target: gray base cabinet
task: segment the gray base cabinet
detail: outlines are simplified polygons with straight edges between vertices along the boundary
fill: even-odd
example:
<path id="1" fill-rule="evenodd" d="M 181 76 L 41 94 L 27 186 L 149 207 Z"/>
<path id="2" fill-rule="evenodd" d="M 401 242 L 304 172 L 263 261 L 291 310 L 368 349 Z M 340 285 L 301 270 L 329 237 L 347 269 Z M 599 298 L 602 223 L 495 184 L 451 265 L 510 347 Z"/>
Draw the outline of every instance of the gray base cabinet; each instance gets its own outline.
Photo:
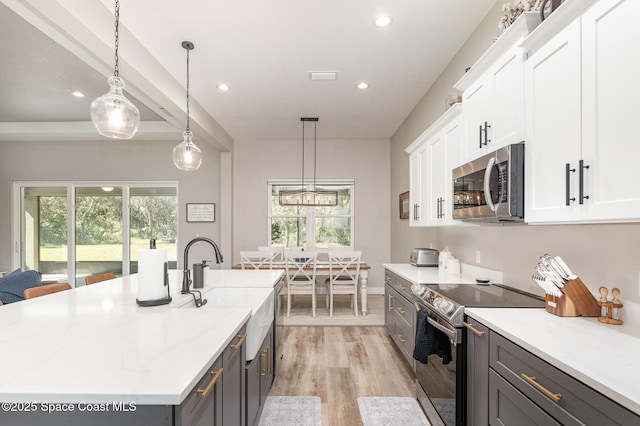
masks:
<path id="1" fill-rule="evenodd" d="M 467 413 L 466 417 L 468 426 L 486 426 L 488 423 L 488 413 L 489 399 L 488 395 L 489 363 L 489 329 L 481 323 L 470 318 L 466 318 L 465 329 L 463 336 L 466 341 L 467 377 L 467 384 L 466 407 Z"/>
<path id="2" fill-rule="evenodd" d="M 246 390 L 247 394 L 246 403 L 246 417 L 248 426 L 257 425 L 269 391 L 274 378 L 273 338 L 271 330 L 265 338 L 256 358 L 249 362 L 246 367 Z"/>
<path id="3" fill-rule="evenodd" d="M 222 405 L 223 403 L 222 424 L 225 426 L 245 426 L 245 404 L 246 399 L 245 386 L 245 346 L 244 341 L 246 337 L 246 331 L 244 327 L 238 335 L 223 352 L 223 364 L 224 372 L 222 376 L 223 386 Z"/>
<path id="4" fill-rule="evenodd" d="M 467 330 L 466 335 L 468 340 L 467 365 L 468 382 L 467 395 L 467 425 L 487 425 L 487 407 L 488 409 L 488 424 L 510 426 L 535 425 L 623 425 L 640 424 L 639 416 L 509 340 L 493 330 L 488 329 L 469 316 L 466 321 L 485 333 L 483 337 L 488 337 L 488 341 Z"/>
<path id="5" fill-rule="evenodd" d="M 244 426 L 245 392 L 245 346 L 246 330 L 244 326 L 224 350 L 222 354 L 185 399 L 183 403 L 175 408 L 175 426 L 237 426 Z"/>
<path id="6" fill-rule="evenodd" d="M 175 426 L 182 426 L 211 425 L 222 425 L 223 403 L 222 399 L 223 393 L 223 387 L 221 378 L 224 372 L 223 365 L 223 357 L 219 357 L 205 375 L 198 383 L 180 406 L 176 408 L 176 417 Z"/>
<path id="7" fill-rule="evenodd" d="M 385 270 L 385 299 L 386 303 L 385 312 L 385 324 L 390 336 L 402 353 L 412 369 L 415 369 L 415 361 L 413 358 L 413 353 L 415 340 L 416 322 L 416 311 L 411 290 L 411 283 L 388 270 Z"/>

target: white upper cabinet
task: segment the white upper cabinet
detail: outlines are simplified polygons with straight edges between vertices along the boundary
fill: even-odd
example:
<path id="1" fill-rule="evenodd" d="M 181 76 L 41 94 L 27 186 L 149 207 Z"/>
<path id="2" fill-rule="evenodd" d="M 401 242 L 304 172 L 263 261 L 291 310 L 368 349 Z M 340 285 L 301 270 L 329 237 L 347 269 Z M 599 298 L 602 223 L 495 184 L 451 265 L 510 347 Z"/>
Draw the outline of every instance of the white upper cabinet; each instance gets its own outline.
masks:
<path id="1" fill-rule="evenodd" d="M 409 222 L 410 226 L 426 226 L 427 220 L 427 215 L 424 211 L 428 209 L 426 205 L 428 198 L 426 194 L 427 190 L 427 184 L 428 175 L 427 160 L 428 150 L 425 143 L 415 146 L 415 150 L 410 152 L 410 192 L 409 196 L 410 202 Z"/>
<path id="2" fill-rule="evenodd" d="M 524 51 L 517 45 L 540 23 L 539 14 L 535 12 L 529 12 L 521 15 L 454 86 L 457 89 L 463 91 L 462 100 L 464 107 L 462 121 L 462 161 L 467 162 L 512 143 L 522 142 L 524 138 L 524 74 Z"/>
<path id="3" fill-rule="evenodd" d="M 410 226 L 433 226 L 456 225 L 460 223 L 452 220 L 452 181 L 451 172 L 454 166 L 459 162 L 460 142 L 460 120 L 461 104 L 456 104 L 447 111 L 409 146 L 406 150 L 410 155 Z"/>
<path id="4" fill-rule="evenodd" d="M 636 19 L 640 14 L 640 0 L 602 0 L 582 16 L 582 96 L 583 104 L 582 159 L 589 168 L 585 173 L 586 195 L 590 197 L 585 202 L 588 220 L 635 220 L 640 218 L 640 185 L 635 183 L 640 155 L 640 144 L 638 140 L 638 120 L 640 116 L 640 85 L 635 83 L 640 65 L 640 27 Z"/>
<path id="5" fill-rule="evenodd" d="M 627 221 L 640 219 L 640 187 L 634 183 L 634 172 L 640 152 L 640 144 L 636 143 L 638 108 L 635 104 L 640 97 L 640 87 L 632 83 L 640 63 L 637 53 L 640 46 L 640 28 L 633 17 L 640 15 L 640 2 L 636 0 L 601 0 L 589 2 L 563 5 L 539 28 L 540 34 L 524 44 L 532 50 L 526 65 L 526 91 L 527 107 L 525 155 L 526 163 L 526 186 L 525 219 L 528 223 Z M 561 30 L 556 28 L 562 21 L 562 13 L 573 12 L 569 7 L 586 7 L 593 3 L 592 7 L 585 11 L 579 10 L 576 18 Z M 553 31 L 553 35 L 544 40 L 545 33 Z"/>
<path id="6" fill-rule="evenodd" d="M 526 115 L 525 161 L 525 222 L 547 221 L 567 221 L 580 216 L 575 200 L 578 188 L 577 169 L 581 153 L 580 21 L 577 20 L 561 31 L 539 50 L 530 56 L 526 63 L 526 96 L 527 100 Z"/>

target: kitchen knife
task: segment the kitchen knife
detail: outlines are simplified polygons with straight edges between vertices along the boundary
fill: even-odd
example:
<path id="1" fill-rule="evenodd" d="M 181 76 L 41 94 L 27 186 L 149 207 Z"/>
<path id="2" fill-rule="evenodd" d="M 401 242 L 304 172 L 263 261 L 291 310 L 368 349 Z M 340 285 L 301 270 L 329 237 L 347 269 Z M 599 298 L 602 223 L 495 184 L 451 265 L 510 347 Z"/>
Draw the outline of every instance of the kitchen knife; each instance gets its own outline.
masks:
<path id="1" fill-rule="evenodd" d="M 564 284 L 561 278 L 547 268 L 543 264 L 539 263 L 536 267 L 536 271 L 541 275 L 545 277 L 546 279 L 559 288 L 563 288 Z"/>
<path id="2" fill-rule="evenodd" d="M 546 294 L 558 297 L 562 296 L 564 294 L 554 284 L 546 280 L 544 276 L 533 274 L 532 279 L 544 290 Z"/>
<path id="3" fill-rule="evenodd" d="M 569 280 L 574 280 L 578 278 L 577 275 L 574 275 L 568 266 L 560 256 L 555 256 L 554 260 L 562 270 L 566 273 L 568 281 Z"/>

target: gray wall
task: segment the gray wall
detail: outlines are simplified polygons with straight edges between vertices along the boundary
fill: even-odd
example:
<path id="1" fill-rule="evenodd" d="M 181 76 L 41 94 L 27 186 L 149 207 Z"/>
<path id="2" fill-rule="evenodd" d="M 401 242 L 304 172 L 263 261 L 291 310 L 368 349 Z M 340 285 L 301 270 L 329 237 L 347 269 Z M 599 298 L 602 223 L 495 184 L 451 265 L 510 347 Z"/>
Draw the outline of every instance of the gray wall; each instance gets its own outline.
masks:
<path id="1" fill-rule="evenodd" d="M 500 10 L 502 2 L 498 2 L 404 122 L 391 139 L 391 261 L 396 262 L 406 262 L 411 247 L 432 244 L 441 250 L 446 244 L 463 263 L 475 264 L 475 251 L 481 250 L 481 267 L 504 271 L 505 282 L 521 288 L 540 292 L 530 279 L 539 256 L 545 253 L 562 256 L 573 270 L 595 294 L 600 285 L 610 287 L 617 286 L 622 290 L 622 300 L 639 302 L 640 240 L 640 224 L 505 226 L 490 226 L 455 228 L 409 228 L 407 220 L 400 221 L 397 217 L 397 195 L 409 189 L 409 161 L 404 149 L 444 112 L 444 96 L 455 92 L 451 87 L 460 77 L 492 43 L 498 33 L 497 24 L 502 14 Z"/>
<path id="2" fill-rule="evenodd" d="M 198 144 L 204 153 L 203 164 L 197 172 L 187 172 L 176 170 L 172 160 L 172 149 L 180 141 L 78 141 L 60 142 L 40 141 L 0 142 L 0 225 L 0 270 L 8 270 L 11 265 L 11 253 L 13 245 L 11 239 L 11 194 L 13 181 L 178 181 L 179 207 L 178 242 L 179 254 L 178 265 L 182 265 L 182 252 L 187 242 L 198 234 L 212 238 L 219 243 L 221 220 L 219 213 L 220 201 L 220 153 L 202 143 Z M 186 223 L 186 202 L 216 202 L 216 223 Z M 202 242 L 193 246 L 190 260 L 214 259 L 212 249 Z"/>
<path id="3" fill-rule="evenodd" d="M 364 140 L 360 139 L 338 140 L 317 140 L 317 179 L 355 179 L 354 213 L 355 249 L 363 251 L 363 259 L 372 266 L 368 286 L 382 293 L 384 278 L 382 264 L 389 261 L 389 197 L 389 139 Z M 267 245 L 268 237 L 267 208 L 268 202 L 267 179 L 301 179 L 301 140 L 235 140 L 234 145 L 234 254 L 238 262 L 240 250 L 254 250 L 259 245 Z M 305 175 L 312 178 L 312 171 L 308 168 L 311 161 L 308 157 Z"/>

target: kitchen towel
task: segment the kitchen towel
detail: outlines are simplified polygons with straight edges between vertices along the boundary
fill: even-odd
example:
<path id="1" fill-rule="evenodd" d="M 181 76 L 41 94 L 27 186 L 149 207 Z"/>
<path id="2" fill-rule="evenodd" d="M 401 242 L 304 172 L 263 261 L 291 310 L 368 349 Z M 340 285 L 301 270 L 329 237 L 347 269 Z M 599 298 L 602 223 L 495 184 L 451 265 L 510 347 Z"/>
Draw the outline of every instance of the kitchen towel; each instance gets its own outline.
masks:
<path id="1" fill-rule="evenodd" d="M 167 249 L 143 249 L 138 251 L 138 301 L 150 301 L 164 299 L 168 298 L 168 290 L 164 283 L 164 264 L 167 260 Z"/>
<path id="2" fill-rule="evenodd" d="M 428 321 L 429 314 L 425 309 L 420 309 L 417 315 L 417 324 L 414 349 L 413 358 L 424 364 L 428 364 L 428 356 L 434 354 L 442 358 L 444 364 L 450 363 L 452 359 L 451 350 L 451 345 L 448 337 L 443 333 L 431 325 Z"/>

